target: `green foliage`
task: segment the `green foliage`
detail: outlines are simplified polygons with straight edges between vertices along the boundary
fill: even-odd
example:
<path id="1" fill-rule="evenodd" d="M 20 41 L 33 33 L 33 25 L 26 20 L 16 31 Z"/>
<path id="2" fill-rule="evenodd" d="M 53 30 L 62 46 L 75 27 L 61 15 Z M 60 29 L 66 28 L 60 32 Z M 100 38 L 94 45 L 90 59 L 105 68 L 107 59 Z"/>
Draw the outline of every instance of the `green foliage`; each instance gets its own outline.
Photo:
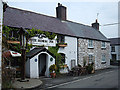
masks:
<path id="1" fill-rule="evenodd" d="M 28 44 L 27 47 L 26 53 L 27 51 L 28 53 L 33 46 L 32 44 Z"/>
<path id="2" fill-rule="evenodd" d="M 14 28 L 12 28 L 7 26 L 3 26 L 3 31 L 2 32 L 5 36 L 7 40 L 16 40 L 16 38 L 12 37 L 11 36 L 11 32 L 14 31 L 12 32 L 16 32 L 20 29 Z M 16 37 L 18 38 L 19 36 L 17 33 Z"/>
<path id="3" fill-rule="evenodd" d="M 52 40 L 53 39 L 55 38 L 56 34 L 54 33 L 49 32 L 45 31 L 41 31 L 40 29 L 31 28 L 33 29 L 27 29 L 27 32 L 29 32 L 24 34 L 29 38 L 35 36 L 37 34 L 45 34 L 46 36 L 47 37 Z M 17 28 L 12 28 L 7 26 L 3 26 L 3 33 L 6 37 L 7 40 L 16 40 L 16 38 L 14 37 L 9 37 L 12 35 L 10 35 L 12 31 L 15 32 L 15 31 L 19 31 L 19 29 Z M 17 36 L 17 40 L 19 36 L 19 35 L 20 34 L 15 35 Z"/>
<path id="4" fill-rule="evenodd" d="M 92 64 L 88 64 L 88 66 L 86 66 L 86 68 L 89 74 L 93 73 L 92 72 L 94 63 L 90 63 Z"/>
<path id="5" fill-rule="evenodd" d="M 49 67 L 49 71 L 52 72 L 57 70 L 57 68 L 55 64 L 54 64 Z"/>
<path id="6" fill-rule="evenodd" d="M 85 57 L 83 57 L 83 67 L 85 67 L 87 62 L 86 63 L 87 58 Z"/>
<path id="7" fill-rule="evenodd" d="M 61 62 L 62 57 L 61 54 L 58 53 L 59 47 L 57 46 L 55 47 L 48 47 L 48 50 L 56 57 L 55 61 L 56 59 L 55 63 L 57 67 L 56 73 L 57 71 L 59 74 L 60 68 L 60 64 L 62 64 L 62 60 Z"/>
<path id="8" fill-rule="evenodd" d="M 56 35 L 57 34 L 46 31 L 41 31 L 40 29 L 36 29 L 32 28 L 33 29 L 28 29 L 27 31 L 29 35 L 29 38 L 35 36 L 37 34 L 42 34 L 47 35 L 45 36 L 52 40 L 53 39 L 54 39 Z"/>
<path id="9" fill-rule="evenodd" d="M 61 43 L 63 42 L 59 43 L 56 44 L 60 45 L 62 44 L 67 45 L 67 43 Z"/>
<path id="10" fill-rule="evenodd" d="M 20 44 L 18 44 L 12 43 L 14 44 L 9 44 L 9 49 L 10 49 L 17 52 L 21 53 L 21 49 Z"/>

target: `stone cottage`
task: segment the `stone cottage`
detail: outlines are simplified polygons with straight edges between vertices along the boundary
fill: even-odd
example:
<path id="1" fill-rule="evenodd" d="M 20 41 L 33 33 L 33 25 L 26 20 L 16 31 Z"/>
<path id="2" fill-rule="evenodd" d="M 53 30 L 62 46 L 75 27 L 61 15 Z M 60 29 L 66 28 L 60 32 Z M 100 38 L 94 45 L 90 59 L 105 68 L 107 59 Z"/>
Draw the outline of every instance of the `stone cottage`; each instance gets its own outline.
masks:
<path id="1" fill-rule="evenodd" d="M 7 26 L 18 28 L 22 27 L 26 29 L 30 29 L 34 28 L 39 29 L 43 31 L 47 31 L 52 33 L 52 32 L 57 34 L 56 38 L 58 38 L 52 41 L 51 41 L 47 38 L 41 38 L 41 36 L 39 37 L 36 36 L 31 38 L 29 42 L 33 39 L 32 44 L 40 46 L 43 45 L 47 48 L 45 49 L 41 49 L 37 48 L 32 49 L 30 52 L 34 54 L 30 59 L 27 59 L 27 65 L 25 65 L 30 67 L 28 68 L 26 68 L 29 77 L 32 78 L 38 78 L 40 73 L 37 73 L 41 70 L 38 62 L 43 59 L 47 61 L 45 61 L 46 65 L 46 70 L 45 74 L 49 72 L 47 69 L 49 66 L 50 59 L 52 56 L 53 60 L 52 64 L 54 64 L 54 58 L 49 52 L 48 54 L 49 51 L 47 50 L 48 46 L 55 47 L 57 43 L 59 47 L 58 53 L 59 53 L 63 56 L 64 56 L 63 60 L 62 60 L 64 64 L 68 66 L 69 70 L 70 69 L 79 64 L 83 66 L 84 61 L 86 61 L 86 63 L 90 63 L 94 62 L 95 68 L 96 69 L 101 69 L 109 67 L 110 63 L 109 55 L 110 55 L 109 51 L 110 43 L 108 39 L 99 31 L 99 24 L 97 20 L 96 19 L 95 23 L 92 23 L 92 26 L 89 26 L 71 21 L 67 20 L 67 17 L 66 12 L 67 8 L 61 4 L 59 3 L 58 2 L 58 7 L 56 7 L 56 17 L 53 17 L 37 13 L 29 11 L 27 11 L 11 7 L 9 7 L 7 8 L 5 13 L 4 14 L 4 25 Z M 44 56 L 44 58 L 39 59 L 40 54 L 42 54 L 45 53 Z M 34 52 L 35 49 L 36 51 L 37 49 L 38 53 Z M 47 58 L 48 58 L 49 55 L 49 59 L 44 59 Z M 32 74 L 35 72 L 36 72 L 36 74 Z M 48 74 L 45 76 L 49 76 Z M 36 58 L 33 57 L 35 56 Z"/>

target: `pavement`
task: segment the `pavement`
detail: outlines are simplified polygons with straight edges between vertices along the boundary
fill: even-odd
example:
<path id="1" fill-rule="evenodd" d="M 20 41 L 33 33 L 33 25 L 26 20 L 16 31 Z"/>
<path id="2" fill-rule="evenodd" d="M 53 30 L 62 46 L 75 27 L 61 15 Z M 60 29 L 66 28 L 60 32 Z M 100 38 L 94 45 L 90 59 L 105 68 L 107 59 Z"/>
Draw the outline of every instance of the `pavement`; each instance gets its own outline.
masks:
<path id="1" fill-rule="evenodd" d="M 21 89 L 19 90 L 26 89 L 32 89 L 36 88 L 42 84 L 42 81 L 39 79 L 32 79 L 28 78 L 24 79 L 27 81 L 23 82 L 20 82 L 20 80 L 19 82 L 20 78 L 16 78 L 13 84 L 13 87 L 16 89 Z"/>
<path id="2" fill-rule="evenodd" d="M 94 74 L 90 74 L 79 76 L 71 76 L 67 74 L 60 75 L 55 78 L 51 78 L 45 77 L 43 76 L 38 79 L 33 79 L 27 78 L 25 79 L 30 81 L 26 82 L 22 82 L 18 81 L 18 78 L 16 78 L 13 84 L 13 87 L 17 89 L 21 89 L 19 90 L 24 89 L 36 89 L 34 90 L 38 89 L 37 90 L 43 89 L 47 89 L 49 87 L 60 84 L 67 82 L 73 81 L 78 79 L 85 78 L 90 76 L 95 75 L 106 72 L 117 69 L 119 68 L 116 66 L 110 66 L 109 68 L 100 70 L 96 70 Z"/>

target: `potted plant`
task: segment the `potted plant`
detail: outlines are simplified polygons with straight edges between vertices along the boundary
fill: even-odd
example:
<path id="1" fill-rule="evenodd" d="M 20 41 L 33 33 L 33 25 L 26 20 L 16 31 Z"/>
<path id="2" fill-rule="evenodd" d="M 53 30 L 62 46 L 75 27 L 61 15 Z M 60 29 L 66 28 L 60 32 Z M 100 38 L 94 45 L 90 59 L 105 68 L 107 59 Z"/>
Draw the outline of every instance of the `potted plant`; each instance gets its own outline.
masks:
<path id="1" fill-rule="evenodd" d="M 92 64 L 88 64 L 87 68 L 86 66 L 87 71 L 89 74 L 93 73 L 93 67 L 94 63 L 90 63 Z"/>
<path id="2" fill-rule="evenodd" d="M 50 66 L 49 69 L 51 77 L 54 78 L 56 77 L 56 73 L 55 72 L 57 69 L 56 65 L 54 64 Z"/>

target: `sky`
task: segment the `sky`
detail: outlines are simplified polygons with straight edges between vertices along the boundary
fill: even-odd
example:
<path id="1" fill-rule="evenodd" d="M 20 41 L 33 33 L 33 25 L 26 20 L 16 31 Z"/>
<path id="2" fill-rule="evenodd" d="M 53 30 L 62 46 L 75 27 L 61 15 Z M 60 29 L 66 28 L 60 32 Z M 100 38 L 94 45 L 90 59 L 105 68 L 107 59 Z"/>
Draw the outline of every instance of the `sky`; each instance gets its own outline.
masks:
<path id="1" fill-rule="evenodd" d="M 118 0 L 87 0 L 81 1 L 83 0 L 43 0 L 25 0 L 18 0 L 20 1 L 14 0 L 6 0 L 6 1 L 9 6 L 18 8 L 35 12 L 50 16 L 55 17 L 56 17 L 56 8 L 58 4 L 59 3 L 63 4 L 62 5 L 67 7 L 67 20 L 69 20 L 75 22 L 80 23 L 91 26 L 92 23 L 95 22 L 96 18 L 97 18 L 100 25 L 100 31 L 108 38 L 113 38 L 118 37 L 118 24 L 112 25 L 105 25 L 108 24 L 118 23 Z"/>

